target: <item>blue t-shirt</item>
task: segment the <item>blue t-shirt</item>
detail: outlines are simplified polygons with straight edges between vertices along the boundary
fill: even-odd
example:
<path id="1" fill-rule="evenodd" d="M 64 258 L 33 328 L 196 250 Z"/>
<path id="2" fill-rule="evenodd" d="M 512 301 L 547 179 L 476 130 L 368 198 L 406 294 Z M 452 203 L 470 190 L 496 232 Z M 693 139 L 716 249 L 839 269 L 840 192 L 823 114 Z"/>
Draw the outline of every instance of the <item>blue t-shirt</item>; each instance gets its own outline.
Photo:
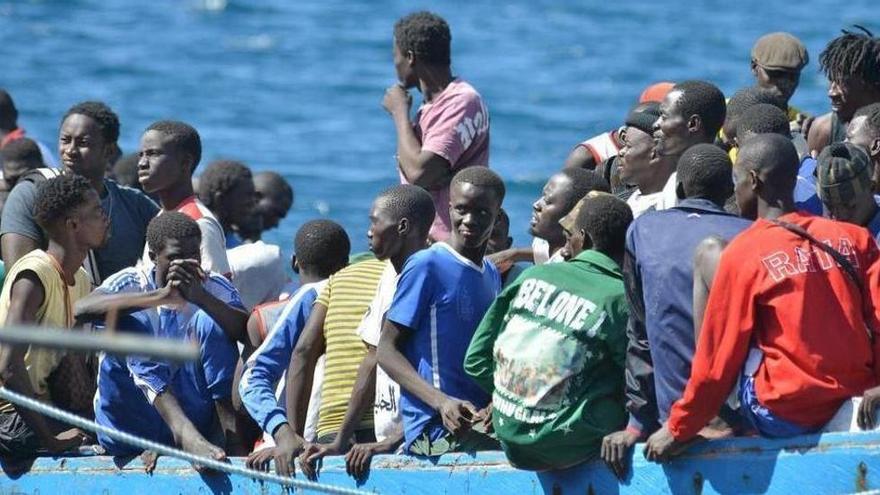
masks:
<path id="1" fill-rule="evenodd" d="M 166 308 L 150 308 L 133 313 L 120 321 L 120 331 L 187 340 L 196 341 L 200 349 L 201 360 L 182 364 L 173 364 L 135 356 L 124 358 L 109 355 L 101 356 L 98 377 L 98 389 L 94 401 L 95 416 L 98 423 L 169 445 L 174 445 L 172 433 L 151 403 L 157 395 L 167 390 L 173 393 L 185 414 L 203 436 L 209 436 L 215 423 L 215 400 L 231 397 L 233 378 L 239 355 L 237 347 L 207 313 L 190 303 L 177 310 Z M 110 277 L 97 291 L 107 294 L 142 292 L 155 289 L 152 271 L 148 273 L 139 268 L 129 268 Z M 242 307 L 235 289 L 221 276 L 211 273 L 205 284 L 207 290 L 227 304 Z M 128 455 L 138 453 L 139 449 L 99 434 L 98 440 L 110 455 Z"/>
<path id="2" fill-rule="evenodd" d="M 278 320 L 260 346 L 249 358 L 244 368 L 239 385 L 239 394 L 246 409 L 263 431 L 271 435 L 278 426 L 286 422 L 286 390 L 283 386 L 276 397 L 277 384 L 282 381 L 290 363 L 293 351 L 312 310 L 315 300 L 326 281 L 303 285 L 297 290 L 285 307 Z"/>
<path id="3" fill-rule="evenodd" d="M 806 157 L 801 162 L 794 191 L 794 199 L 797 208 L 819 216 L 823 215 L 823 205 L 817 193 L 815 172 L 817 165 L 817 160 L 811 157 Z"/>
<path id="4" fill-rule="evenodd" d="M 455 251 L 447 244 L 440 242 L 411 256 L 404 266 L 400 275 L 396 292 L 386 319 L 411 329 L 403 351 L 410 363 L 424 380 L 447 395 L 471 402 L 476 408 L 484 408 L 491 398 L 463 370 L 464 358 L 474 332 L 501 288 L 501 278 L 495 266 L 487 260 L 478 266 Z M 401 392 L 401 407 L 407 449 L 424 431 L 434 441 L 447 433 L 437 412 L 404 388 Z"/>

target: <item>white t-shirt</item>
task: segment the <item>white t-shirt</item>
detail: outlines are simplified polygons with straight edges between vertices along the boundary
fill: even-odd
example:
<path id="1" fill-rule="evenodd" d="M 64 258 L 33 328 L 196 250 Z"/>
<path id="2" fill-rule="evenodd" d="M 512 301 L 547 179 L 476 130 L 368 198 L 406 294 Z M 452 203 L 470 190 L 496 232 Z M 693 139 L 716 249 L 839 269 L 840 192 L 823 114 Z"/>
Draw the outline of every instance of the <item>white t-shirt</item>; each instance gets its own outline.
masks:
<path id="1" fill-rule="evenodd" d="M 231 269 L 231 281 L 239 291 L 242 301 L 248 310 L 262 303 L 278 300 L 285 286 L 289 280 L 280 247 L 272 244 L 267 244 L 261 240 L 251 244 L 243 244 L 237 247 L 227 250 L 228 261 Z"/>
<path id="2" fill-rule="evenodd" d="M 377 365 L 376 370 L 376 387 L 374 407 L 374 427 L 376 439 L 381 442 L 396 431 L 402 431 L 402 421 L 399 403 L 400 393 L 400 386 L 387 375 L 381 367 Z M 390 261 L 388 261 L 380 279 L 375 296 L 370 304 L 367 312 L 357 329 L 357 333 L 365 343 L 374 347 L 378 346 L 381 330 L 385 315 L 392 303 L 397 286 L 398 275 Z"/>
<path id="3" fill-rule="evenodd" d="M 542 238 L 534 237 L 532 244 L 534 264 L 536 265 L 540 265 L 548 263 L 556 263 L 565 261 L 562 253 L 563 249 L 559 249 L 551 256 L 549 252 L 550 248 L 549 243 Z"/>
<path id="4" fill-rule="evenodd" d="M 677 205 L 678 199 L 676 190 L 677 186 L 677 173 L 673 172 L 669 178 L 661 191 L 643 196 L 638 189 L 627 199 L 627 204 L 631 207 L 635 219 L 647 211 L 655 210 L 659 211 L 671 208 Z"/>

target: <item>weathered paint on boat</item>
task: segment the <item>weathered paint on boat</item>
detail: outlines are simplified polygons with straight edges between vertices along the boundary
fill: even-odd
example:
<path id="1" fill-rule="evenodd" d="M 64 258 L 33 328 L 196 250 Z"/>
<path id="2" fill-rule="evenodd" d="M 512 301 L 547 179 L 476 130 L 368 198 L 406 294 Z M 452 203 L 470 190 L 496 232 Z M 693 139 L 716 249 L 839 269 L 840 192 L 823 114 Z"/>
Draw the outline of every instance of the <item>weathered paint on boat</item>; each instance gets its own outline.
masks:
<path id="1" fill-rule="evenodd" d="M 537 474 L 514 469 L 507 464 L 502 453 L 490 452 L 477 455 L 446 455 L 436 463 L 400 456 L 380 456 L 375 459 L 369 479 L 360 488 L 367 491 L 390 494 L 549 494 L 553 495 L 584 494 L 729 494 L 762 493 L 780 494 L 803 493 L 844 494 L 880 488 L 880 433 L 849 433 L 806 436 L 785 440 L 746 438 L 711 442 L 695 447 L 686 455 L 666 465 L 649 464 L 641 455 L 641 445 L 636 449 L 633 461 L 635 469 L 628 479 L 619 484 L 603 464 L 594 462 L 560 472 Z M 283 492 L 277 485 L 262 484 L 237 476 L 195 474 L 187 464 L 173 459 L 162 458 L 154 475 L 143 474 L 139 459 L 120 470 L 107 457 L 80 457 L 76 458 L 46 458 L 36 461 L 28 472 L 19 476 L 6 474 L 0 477 L 0 495 L 11 495 L 68 493 L 133 494 L 146 493 L 153 495 L 170 493 L 193 494 L 220 493 L 269 494 Z M 347 476 L 342 458 L 327 458 L 324 463 L 319 482 L 355 488 L 356 484 Z"/>

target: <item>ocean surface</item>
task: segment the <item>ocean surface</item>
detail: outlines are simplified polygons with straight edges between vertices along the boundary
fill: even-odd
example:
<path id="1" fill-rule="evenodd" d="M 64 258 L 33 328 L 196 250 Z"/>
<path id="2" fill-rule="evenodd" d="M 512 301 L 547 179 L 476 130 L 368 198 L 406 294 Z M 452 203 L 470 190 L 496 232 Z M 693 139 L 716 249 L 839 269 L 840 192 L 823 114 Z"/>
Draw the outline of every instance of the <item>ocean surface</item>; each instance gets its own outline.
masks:
<path id="1" fill-rule="evenodd" d="M 782 30 L 794 33 L 806 43 L 811 59 L 792 104 L 812 113 L 828 112 L 826 83 L 816 64 L 820 50 L 845 27 L 858 23 L 880 33 L 876 1 L 658 1 L 564 2 L 547 0 L 442 2 L 305 0 L 155 0 L 147 2 L 108 0 L 0 1 L 0 86 L 10 91 L 20 111 L 20 125 L 54 149 L 61 116 L 70 105 L 85 99 L 103 99 L 121 116 L 121 146 L 126 153 L 135 151 L 143 129 L 154 120 L 171 118 L 190 122 L 200 131 L 204 148 L 202 166 L 216 158 L 235 158 L 258 170 L 275 170 L 291 181 L 296 193 L 295 207 L 279 228 L 264 236 L 290 252 L 297 227 L 310 218 L 329 217 L 346 226 L 355 250 L 365 250 L 368 209 L 375 194 L 397 181 L 393 122 L 380 106 L 385 87 L 396 81 L 391 60 L 393 22 L 415 9 L 430 9 L 445 17 L 453 30 L 453 71 L 473 84 L 485 97 L 491 116 L 491 166 L 505 178 L 509 192 L 504 204 L 512 219 L 511 232 L 517 244 L 527 244 L 531 206 L 549 175 L 560 167 L 571 148 L 582 139 L 618 126 L 643 88 L 654 81 L 702 78 L 715 82 L 728 95 L 753 82 L 749 67 L 751 45 L 763 33 Z"/>

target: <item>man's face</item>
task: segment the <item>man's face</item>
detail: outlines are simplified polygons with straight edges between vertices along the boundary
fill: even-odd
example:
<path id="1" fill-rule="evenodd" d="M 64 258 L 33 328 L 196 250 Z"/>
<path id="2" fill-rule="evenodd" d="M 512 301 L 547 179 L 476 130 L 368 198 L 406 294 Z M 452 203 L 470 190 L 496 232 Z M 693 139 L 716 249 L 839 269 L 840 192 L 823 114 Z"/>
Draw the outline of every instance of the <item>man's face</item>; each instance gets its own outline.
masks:
<path id="1" fill-rule="evenodd" d="M 465 248 L 477 248 L 486 244 L 492 232 L 501 204 L 501 199 L 491 189 L 464 182 L 458 182 L 450 187 L 450 216 L 452 228 L 452 235 L 460 239 Z"/>
<path id="2" fill-rule="evenodd" d="M 786 103 L 788 102 L 799 85 L 800 71 L 768 70 L 756 65 L 754 68 L 754 74 L 758 86 L 771 91 L 777 95 L 783 98 Z"/>
<path id="3" fill-rule="evenodd" d="M 400 49 L 395 38 L 393 41 L 393 60 L 398 80 L 405 89 L 413 88 L 418 85 L 418 79 L 410 63 L 405 54 L 401 53 Z"/>
<path id="4" fill-rule="evenodd" d="M 828 96 L 830 100 L 832 109 L 843 122 L 848 122 L 853 116 L 856 111 L 861 107 L 875 102 L 875 94 L 864 81 L 859 78 L 852 77 L 839 81 L 831 81 L 829 84 Z"/>
<path id="5" fill-rule="evenodd" d="M 22 160 L 6 160 L 2 162 L 3 177 L 10 189 L 16 184 L 20 177 L 37 167 L 35 167 Z"/>
<path id="6" fill-rule="evenodd" d="M 583 230 L 579 230 L 572 232 L 564 229 L 564 234 L 566 242 L 563 248 L 563 256 L 567 261 L 579 255 L 584 250 L 585 238 L 585 233 Z"/>
<path id="7" fill-rule="evenodd" d="M 170 238 L 166 239 L 164 249 L 157 254 L 151 251 L 150 256 L 155 263 L 156 273 L 156 282 L 159 287 L 164 287 L 166 284 L 166 276 L 171 263 L 176 260 L 191 259 L 195 260 L 201 263 L 200 246 L 200 239 L 196 237 L 177 239 Z"/>
<path id="8" fill-rule="evenodd" d="M 873 166 L 873 173 L 872 180 L 876 193 L 880 188 L 880 160 L 880 136 L 874 134 L 874 132 L 868 124 L 868 117 L 863 115 L 863 116 L 854 117 L 847 126 L 846 141 L 860 147 L 868 153 L 872 160 Z"/>
<path id="9" fill-rule="evenodd" d="M 112 143 L 107 143 L 97 122 L 90 117 L 79 114 L 71 114 L 62 123 L 59 135 L 59 153 L 64 170 L 90 179 L 103 177 L 108 161 L 109 151 L 113 148 Z"/>
<path id="10" fill-rule="evenodd" d="M 279 188 L 270 180 L 258 173 L 254 178 L 254 183 L 256 198 L 256 211 L 258 215 L 262 217 L 262 229 L 269 230 L 277 227 L 281 220 L 286 217 L 293 204 L 292 198 Z"/>
<path id="11" fill-rule="evenodd" d="M 235 225 L 251 221 L 254 217 L 254 211 L 256 204 L 256 195 L 253 181 L 250 179 L 245 180 L 239 180 L 221 199 L 222 206 L 225 211 L 225 215 L 229 223 Z"/>
<path id="12" fill-rule="evenodd" d="M 149 130 L 142 135 L 140 146 L 138 166 L 138 179 L 145 192 L 150 193 L 166 190 L 176 185 L 183 180 L 189 181 L 190 167 L 188 156 L 172 145 L 170 136 L 156 130 Z"/>
<path id="13" fill-rule="evenodd" d="M 660 115 L 653 128 L 654 132 L 655 151 L 658 156 L 679 156 L 691 145 L 690 133 L 688 127 L 688 116 L 684 116 L 679 108 L 678 103 L 682 95 L 682 91 L 676 90 L 669 92 L 659 107 Z"/>
<path id="14" fill-rule="evenodd" d="M 367 234 L 370 249 L 378 259 L 383 260 L 389 259 L 401 250 L 401 239 L 398 233 L 398 223 L 391 216 L 386 207 L 386 201 L 382 198 L 378 198 L 373 204 L 370 212 L 369 219 L 370 224 Z"/>
<path id="15" fill-rule="evenodd" d="M 487 245 L 487 254 L 496 253 L 508 249 L 512 246 L 512 239 L 509 235 L 509 218 L 505 215 L 499 214 L 497 218 Z"/>
<path id="16" fill-rule="evenodd" d="M 109 219 L 101 205 L 97 192 L 91 190 L 88 194 L 85 203 L 78 207 L 72 214 L 70 218 L 74 221 L 76 236 L 79 242 L 91 249 L 99 248 L 105 244 L 109 237 L 110 227 Z"/>
<path id="17" fill-rule="evenodd" d="M 744 160 L 742 160 L 741 155 L 737 157 L 737 161 L 733 168 L 734 192 L 735 200 L 740 212 L 740 216 L 747 219 L 755 220 L 757 217 L 757 196 L 752 186 L 752 181 L 751 174 Z"/>
<path id="18" fill-rule="evenodd" d="M 554 174 L 546 184 L 539 199 L 533 205 L 533 213 L 529 230 L 530 234 L 548 241 L 563 241 L 563 233 L 558 221 L 571 210 L 571 180 L 563 174 Z"/>
<path id="19" fill-rule="evenodd" d="M 625 184 L 639 185 L 643 180 L 651 175 L 651 164 L 654 147 L 654 141 L 651 135 L 635 127 L 629 126 L 623 134 L 623 146 L 619 153 L 620 159 L 618 169 L 620 181 Z"/>

